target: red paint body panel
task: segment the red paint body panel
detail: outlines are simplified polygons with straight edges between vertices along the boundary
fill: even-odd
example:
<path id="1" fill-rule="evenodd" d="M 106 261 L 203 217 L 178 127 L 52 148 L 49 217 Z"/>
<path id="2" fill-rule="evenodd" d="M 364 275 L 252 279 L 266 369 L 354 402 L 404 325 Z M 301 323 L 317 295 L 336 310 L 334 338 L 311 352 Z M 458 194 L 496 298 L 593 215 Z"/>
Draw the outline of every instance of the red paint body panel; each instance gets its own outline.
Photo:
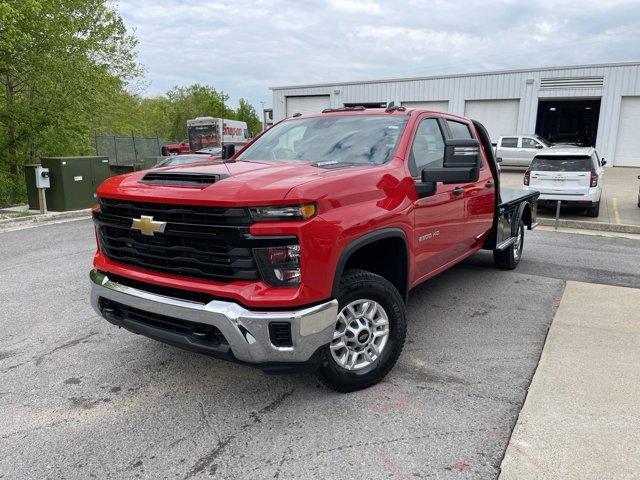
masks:
<path id="1" fill-rule="evenodd" d="M 149 185 L 138 183 L 145 171 L 111 178 L 99 186 L 98 193 L 101 197 L 160 203 L 223 206 L 250 206 L 296 204 L 315 202 L 319 208 L 316 217 L 306 221 L 256 222 L 249 229 L 254 236 L 297 236 L 301 247 L 301 285 L 295 288 L 272 287 L 261 281 L 217 282 L 169 275 L 116 263 L 98 252 L 93 260 L 95 268 L 141 281 L 175 288 L 207 293 L 255 308 L 291 308 L 331 299 L 335 273 L 342 253 L 349 244 L 363 235 L 385 228 L 400 228 L 406 236 L 409 258 L 409 289 L 478 250 L 492 226 L 495 190 L 484 186 L 493 179 L 485 157 L 478 182 L 461 185 L 439 185 L 435 196 L 419 199 L 415 187 L 416 179 L 412 178 L 407 163 L 415 129 L 422 118 L 435 115 L 466 122 L 475 133 L 471 121 L 450 114 L 414 110 L 386 113 L 382 110 L 367 110 L 363 112 L 337 112 L 322 115 L 356 115 L 361 114 L 408 115 L 408 121 L 393 158 L 382 166 L 323 169 L 302 161 L 246 161 L 175 167 L 181 171 L 225 174 L 229 176 L 205 188 Z M 464 194 L 457 196 L 452 193 L 454 187 L 464 187 Z"/>

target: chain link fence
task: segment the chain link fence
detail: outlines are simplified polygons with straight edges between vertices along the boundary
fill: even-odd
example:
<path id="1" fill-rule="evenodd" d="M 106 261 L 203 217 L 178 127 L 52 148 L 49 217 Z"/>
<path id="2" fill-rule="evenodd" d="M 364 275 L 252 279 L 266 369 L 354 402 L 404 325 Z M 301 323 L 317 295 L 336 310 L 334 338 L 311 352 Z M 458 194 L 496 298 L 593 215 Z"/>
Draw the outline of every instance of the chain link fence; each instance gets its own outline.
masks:
<path id="1" fill-rule="evenodd" d="M 116 166 L 133 166 L 137 164 L 142 163 L 145 158 L 161 156 L 161 152 L 162 146 L 170 142 L 160 140 L 158 136 L 152 137 L 135 136 L 132 132 L 132 135 L 128 136 L 101 134 L 95 134 L 95 142 L 96 152 L 98 156 L 105 156 L 109 158 L 109 164 Z"/>

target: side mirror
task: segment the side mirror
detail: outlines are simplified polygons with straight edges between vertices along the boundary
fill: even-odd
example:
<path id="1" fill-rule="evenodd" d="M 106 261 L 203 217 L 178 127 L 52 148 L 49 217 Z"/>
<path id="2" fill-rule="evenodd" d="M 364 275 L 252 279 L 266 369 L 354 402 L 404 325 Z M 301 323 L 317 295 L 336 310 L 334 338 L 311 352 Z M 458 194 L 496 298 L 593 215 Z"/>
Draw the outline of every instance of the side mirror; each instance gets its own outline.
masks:
<path id="1" fill-rule="evenodd" d="M 235 153 L 235 145 L 233 144 L 224 144 L 226 145 L 222 145 L 221 156 L 222 159 L 225 160 L 231 158 Z"/>
<path id="2" fill-rule="evenodd" d="M 441 182 L 445 184 L 470 183 L 477 181 L 479 177 L 479 169 L 476 165 L 472 167 L 448 167 L 442 168 L 424 169 L 422 172 L 422 183 L 437 182 Z"/>
<path id="3" fill-rule="evenodd" d="M 601 160 L 601 166 L 603 166 L 607 164 L 607 162 L 603 157 Z"/>
<path id="4" fill-rule="evenodd" d="M 502 163 L 502 161 L 503 161 L 501 157 L 497 157 L 496 159 L 496 163 Z"/>
<path id="5" fill-rule="evenodd" d="M 437 182 L 441 182 L 445 184 L 466 183 L 476 182 L 479 177 L 479 169 L 481 165 L 480 154 L 480 147 L 478 141 L 474 139 L 451 139 L 445 141 L 445 151 L 442 168 L 426 168 L 422 170 L 421 175 L 422 184 L 415 185 L 420 198 L 435 195 L 437 187 Z"/>
<path id="6" fill-rule="evenodd" d="M 540 144 L 536 144 L 536 147 L 534 148 L 538 149 L 542 149 L 543 147 L 544 146 Z"/>

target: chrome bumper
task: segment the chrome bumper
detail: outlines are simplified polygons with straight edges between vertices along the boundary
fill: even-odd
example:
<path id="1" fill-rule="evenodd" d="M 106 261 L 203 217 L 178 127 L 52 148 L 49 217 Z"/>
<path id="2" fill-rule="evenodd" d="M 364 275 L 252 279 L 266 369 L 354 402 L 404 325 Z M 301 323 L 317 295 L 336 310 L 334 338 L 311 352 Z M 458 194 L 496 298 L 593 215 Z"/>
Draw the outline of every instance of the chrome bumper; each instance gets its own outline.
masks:
<path id="1" fill-rule="evenodd" d="M 93 307 L 99 315 L 104 316 L 99 305 L 99 299 L 102 298 L 147 312 L 203 324 L 212 325 L 219 329 L 227 341 L 234 358 L 242 362 L 253 363 L 295 363 L 307 361 L 321 347 L 331 342 L 337 317 L 337 300 L 331 300 L 316 306 L 290 311 L 265 312 L 251 311 L 233 302 L 215 300 L 205 304 L 164 296 L 123 285 L 113 281 L 99 271 L 91 270 L 90 277 L 92 286 L 91 301 Z M 270 322 L 287 322 L 291 324 L 292 347 L 276 347 L 271 342 L 268 326 Z M 146 328 L 138 333 L 162 340 L 171 335 L 169 342 L 186 348 L 198 344 L 183 336 L 167 332 L 162 336 L 159 329 Z"/>

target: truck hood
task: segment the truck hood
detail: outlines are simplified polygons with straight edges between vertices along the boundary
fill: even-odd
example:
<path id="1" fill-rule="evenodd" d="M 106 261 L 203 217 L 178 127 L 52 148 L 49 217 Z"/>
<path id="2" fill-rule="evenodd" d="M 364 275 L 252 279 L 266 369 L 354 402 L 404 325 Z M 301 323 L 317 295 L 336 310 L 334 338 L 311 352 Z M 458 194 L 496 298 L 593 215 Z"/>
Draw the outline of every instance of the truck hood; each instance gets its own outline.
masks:
<path id="1" fill-rule="evenodd" d="M 193 187 L 145 184 L 139 182 L 149 171 L 137 172 L 108 179 L 98 188 L 98 196 L 144 201 L 152 201 L 196 204 L 204 202 L 219 205 L 237 206 L 281 204 L 289 191 L 293 188 L 316 179 L 338 174 L 343 168 L 326 169 L 315 166 L 312 162 L 292 161 L 242 161 L 240 162 L 225 162 L 168 167 L 154 170 L 154 172 L 170 172 L 220 174 L 223 178 L 211 185 L 204 187 Z M 351 166 L 348 170 L 367 168 Z"/>

